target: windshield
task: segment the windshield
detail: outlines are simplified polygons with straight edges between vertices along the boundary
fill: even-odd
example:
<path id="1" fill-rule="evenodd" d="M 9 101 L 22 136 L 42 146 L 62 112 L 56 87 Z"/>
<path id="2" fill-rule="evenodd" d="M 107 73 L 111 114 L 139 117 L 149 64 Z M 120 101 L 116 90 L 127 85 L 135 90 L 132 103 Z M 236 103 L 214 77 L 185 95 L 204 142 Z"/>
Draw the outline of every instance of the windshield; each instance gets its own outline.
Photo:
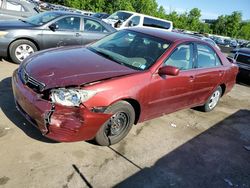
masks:
<path id="1" fill-rule="evenodd" d="M 131 13 L 123 12 L 116 12 L 114 13 L 107 18 L 107 19 L 120 20 L 124 22 L 125 21 L 131 16 L 133 15 Z"/>
<path id="2" fill-rule="evenodd" d="M 88 49 L 98 54 L 116 62 L 125 66 L 138 70 L 145 70 L 152 66 L 156 61 L 166 50 L 169 47 L 170 43 L 162 39 L 154 37 L 144 34 L 132 31 L 126 30 L 121 31 L 117 32 L 106 37 L 89 46 Z"/>
<path id="3" fill-rule="evenodd" d="M 48 11 L 48 12 L 41 13 L 34 16 L 32 16 L 22 21 L 24 21 L 30 23 L 34 25 L 38 25 L 37 26 L 43 25 L 60 16 L 60 14 L 59 13 L 51 12 Z"/>

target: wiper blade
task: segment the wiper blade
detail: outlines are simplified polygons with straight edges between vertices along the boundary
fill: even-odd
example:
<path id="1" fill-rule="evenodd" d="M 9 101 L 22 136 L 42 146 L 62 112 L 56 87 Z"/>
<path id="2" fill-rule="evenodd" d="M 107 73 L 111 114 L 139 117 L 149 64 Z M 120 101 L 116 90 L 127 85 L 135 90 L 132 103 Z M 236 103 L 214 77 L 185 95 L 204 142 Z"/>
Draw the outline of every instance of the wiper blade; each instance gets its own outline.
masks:
<path id="1" fill-rule="evenodd" d="M 28 22 L 22 19 L 17 19 L 25 23 L 26 23 Z"/>

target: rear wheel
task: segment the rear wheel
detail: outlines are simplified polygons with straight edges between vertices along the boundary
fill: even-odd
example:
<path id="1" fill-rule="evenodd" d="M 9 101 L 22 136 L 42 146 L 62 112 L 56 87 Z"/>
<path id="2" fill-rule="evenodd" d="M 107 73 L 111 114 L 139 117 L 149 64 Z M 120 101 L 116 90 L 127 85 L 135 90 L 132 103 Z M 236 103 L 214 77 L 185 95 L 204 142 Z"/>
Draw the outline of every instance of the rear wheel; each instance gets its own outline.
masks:
<path id="1" fill-rule="evenodd" d="M 14 41 L 13 44 L 12 42 L 9 48 L 9 53 L 11 58 L 13 62 L 19 64 L 27 57 L 36 51 L 37 51 L 37 49 L 36 45 L 32 42 L 28 40 L 23 39 L 21 40 Z"/>
<path id="2" fill-rule="evenodd" d="M 209 98 L 205 104 L 202 108 L 203 111 L 208 112 L 213 110 L 216 106 L 217 105 L 222 94 L 222 88 L 219 86 L 212 94 Z"/>
<path id="3" fill-rule="evenodd" d="M 99 130 L 96 135 L 95 140 L 97 144 L 105 146 L 111 145 L 117 143 L 123 139 L 128 133 L 132 127 L 134 123 L 135 119 L 135 113 L 134 109 L 131 104 L 125 101 L 120 101 L 115 103 L 109 107 L 105 110 L 105 113 L 111 113 L 113 114 L 111 118 L 106 122 L 103 124 Z"/>

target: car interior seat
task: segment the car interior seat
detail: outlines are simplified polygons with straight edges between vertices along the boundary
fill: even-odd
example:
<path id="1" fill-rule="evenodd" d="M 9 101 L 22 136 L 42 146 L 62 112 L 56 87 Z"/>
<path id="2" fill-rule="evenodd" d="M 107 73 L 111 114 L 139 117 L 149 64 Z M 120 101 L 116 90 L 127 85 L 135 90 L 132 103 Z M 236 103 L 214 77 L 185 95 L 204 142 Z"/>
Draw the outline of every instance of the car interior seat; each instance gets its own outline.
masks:
<path id="1" fill-rule="evenodd" d="M 181 49 L 177 49 L 170 57 L 167 61 L 166 64 L 169 65 L 177 67 L 182 70 L 185 70 L 190 68 L 190 57 L 189 48 L 179 48 Z"/>
<path id="2" fill-rule="evenodd" d="M 200 53 L 198 53 L 198 68 L 210 67 L 214 65 L 213 64 L 211 58 L 207 55 Z"/>

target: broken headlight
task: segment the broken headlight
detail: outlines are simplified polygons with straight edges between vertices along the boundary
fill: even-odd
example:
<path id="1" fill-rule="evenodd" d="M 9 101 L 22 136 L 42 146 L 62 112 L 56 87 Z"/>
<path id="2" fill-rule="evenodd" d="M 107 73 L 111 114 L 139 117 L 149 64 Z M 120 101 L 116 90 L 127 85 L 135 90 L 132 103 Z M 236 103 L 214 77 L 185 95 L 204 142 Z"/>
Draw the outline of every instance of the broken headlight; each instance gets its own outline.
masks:
<path id="1" fill-rule="evenodd" d="M 86 101 L 95 95 L 97 93 L 94 91 L 89 90 L 73 89 L 69 89 L 61 88 L 59 89 L 55 89 L 51 90 L 51 98 L 52 102 L 66 106 L 79 106 L 81 103 Z"/>

